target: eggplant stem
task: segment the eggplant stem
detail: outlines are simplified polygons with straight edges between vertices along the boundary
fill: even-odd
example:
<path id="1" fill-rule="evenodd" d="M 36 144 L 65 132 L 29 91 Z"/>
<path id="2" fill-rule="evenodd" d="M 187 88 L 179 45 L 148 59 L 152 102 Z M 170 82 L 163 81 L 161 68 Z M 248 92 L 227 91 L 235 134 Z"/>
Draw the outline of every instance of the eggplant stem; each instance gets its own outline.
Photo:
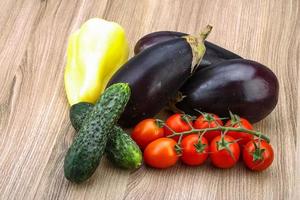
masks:
<path id="1" fill-rule="evenodd" d="M 192 54 L 193 56 L 191 66 L 191 74 L 195 71 L 202 59 L 205 53 L 206 49 L 204 43 L 204 41 L 210 33 L 212 29 L 212 26 L 208 25 L 207 25 L 203 31 L 201 32 L 199 36 L 195 36 L 191 35 L 183 36 L 183 38 L 185 38 L 187 42 L 190 46 L 192 50 Z"/>
<path id="2" fill-rule="evenodd" d="M 202 41 L 203 41 L 207 38 L 211 31 L 213 27 L 211 25 L 207 25 L 204 30 L 200 33 L 200 35 L 199 39 Z"/>
<path id="3" fill-rule="evenodd" d="M 172 103 L 172 101 L 168 103 L 168 108 L 171 112 L 176 113 L 186 114 L 185 113 L 185 112 L 178 108 L 177 108 L 175 104 L 178 102 L 173 101 Z"/>

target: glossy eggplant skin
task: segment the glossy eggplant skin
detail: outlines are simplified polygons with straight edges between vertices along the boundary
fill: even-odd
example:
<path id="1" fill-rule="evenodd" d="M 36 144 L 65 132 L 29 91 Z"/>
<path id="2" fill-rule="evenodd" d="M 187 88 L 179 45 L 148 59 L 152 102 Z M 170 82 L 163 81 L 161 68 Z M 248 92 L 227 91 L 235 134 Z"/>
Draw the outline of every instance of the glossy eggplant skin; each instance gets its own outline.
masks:
<path id="1" fill-rule="evenodd" d="M 228 117 L 230 111 L 249 120 L 253 123 L 260 121 L 268 115 L 275 107 L 278 100 L 279 86 L 277 78 L 271 70 L 265 66 L 255 61 L 240 59 L 236 59 L 234 60 L 229 60 L 197 71 L 184 85 L 180 90 L 180 91 L 185 97 L 182 101 L 177 103 L 176 107 L 189 114 L 200 115 L 194 109 L 200 110 L 201 111 L 214 113 L 222 117 Z"/>
<path id="2" fill-rule="evenodd" d="M 107 87 L 115 83 L 120 82 L 129 83 L 132 93 L 129 101 L 119 121 L 119 124 L 124 127 L 131 127 L 143 119 L 150 117 L 152 117 L 162 109 L 177 92 L 184 83 L 190 76 L 193 70 L 192 62 L 193 56 L 191 47 L 184 38 L 176 38 L 176 39 L 165 41 L 147 49 L 133 57 L 115 73 L 109 82 Z"/>
<path id="3" fill-rule="evenodd" d="M 157 32 L 153 32 L 146 35 L 139 39 L 134 48 L 134 53 L 135 55 L 156 44 L 169 40 L 178 38 L 184 36 L 189 35 L 186 33 L 171 31 L 159 31 Z"/>
<path id="4" fill-rule="evenodd" d="M 202 60 L 200 63 L 200 68 L 202 68 L 211 65 L 216 64 L 225 60 L 236 59 L 241 59 L 242 57 L 232 52 L 212 43 L 207 41 L 205 41 L 206 51 Z M 170 31 L 157 31 L 159 32 L 154 32 L 146 35 L 141 38 L 136 44 L 134 49 L 134 53 L 137 54 L 148 48 L 161 42 L 188 35 L 188 34 L 180 32 Z"/>

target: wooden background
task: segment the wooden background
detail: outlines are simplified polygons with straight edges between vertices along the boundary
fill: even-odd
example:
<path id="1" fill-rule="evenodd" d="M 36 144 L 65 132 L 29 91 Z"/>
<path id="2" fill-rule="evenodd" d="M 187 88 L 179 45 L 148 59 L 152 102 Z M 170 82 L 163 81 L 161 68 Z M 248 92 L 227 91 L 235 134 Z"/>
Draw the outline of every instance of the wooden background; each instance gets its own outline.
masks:
<path id="1" fill-rule="evenodd" d="M 298 100 L 300 96 L 299 88 L 300 44 L 300 0 L 239 0 L 116 0 L 0 0 L 0 7 L 0 199 L 139 199 L 220 199 L 291 199 L 300 193 L 294 186 L 299 184 L 299 167 L 296 169 L 296 150 L 297 144 L 296 140 L 300 126 Z M 65 53 L 68 35 L 90 17 L 99 17 L 120 23 L 126 30 L 131 47 L 144 34 L 158 30 L 177 30 L 195 34 L 208 23 L 215 26 L 208 40 L 234 51 L 246 58 L 256 60 L 270 67 L 277 74 L 280 84 L 280 93 L 279 104 L 268 118 L 255 125 L 255 127 L 270 136 L 275 150 L 275 159 L 271 169 L 261 173 L 249 172 L 240 162 L 236 168 L 228 170 L 219 170 L 207 165 L 195 168 L 186 167 L 180 164 L 170 169 L 161 171 L 144 167 L 134 172 L 117 169 L 104 159 L 93 177 L 86 183 L 79 185 L 72 184 L 65 179 L 63 173 L 63 158 L 75 134 L 68 117 L 69 107 L 64 90 L 63 77 L 65 62 Z"/>

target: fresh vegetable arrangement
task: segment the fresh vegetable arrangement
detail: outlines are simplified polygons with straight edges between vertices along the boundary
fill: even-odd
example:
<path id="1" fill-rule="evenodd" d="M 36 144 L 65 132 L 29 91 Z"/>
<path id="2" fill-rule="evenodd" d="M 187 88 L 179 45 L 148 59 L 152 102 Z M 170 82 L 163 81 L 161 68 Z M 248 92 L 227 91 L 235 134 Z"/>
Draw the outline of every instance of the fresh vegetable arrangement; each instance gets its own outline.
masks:
<path id="1" fill-rule="evenodd" d="M 224 127 L 221 120 L 217 115 L 209 113 L 203 113 L 197 118 L 181 114 L 175 114 L 169 117 L 165 122 L 157 120 L 157 127 L 152 128 L 152 134 L 156 139 L 149 141 L 144 151 L 144 159 L 146 164 L 155 168 L 167 168 L 176 164 L 179 159 L 187 165 L 194 166 L 202 165 L 209 157 L 214 166 L 218 168 L 230 168 L 234 166 L 239 159 L 241 154 L 243 155 L 243 161 L 248 168 L 255 171 L 261 171 L 267 169 L 272 163 L 274 156 L 272 147 L 269 143 L 270 139 L 261 133 L 253 130 L 253 128 L 249 121 L 231 113 L 231 118 Z M 149 129 L 142 121 L 137 125 L 142 136 L 144 131 L 142 125 L 148 132 L 148 136 L 151 137 Z M 155 130 L 158 127 L 164 127 L 166 131 L 164 136 L 158 138 Z M 136 136 L 133 138 L 139 146 L 141 141 L 134 139 L 140 137 Z M 210 137 L 210 141 L 206 139 Z M 143 146 L 145 145 L 143 140 Z M 139 133 L 134 134 L 138 135 Z"/>
<path id="2" fill-rule="evenodd" d="M 211 26 L 207 25 L 198 36 L 185 33 L 169 31 L 161 31 L 148 34 L 143 37 L 136 43 L 134 51 L 135 55 L 127 61 L 129 50 L 124 30 L 120 25 L 97 18 L 86 21 L 82 27 L 70 36 L 67 51 L 68 57 L 65 72 L 65 88 L 70 106 L 70 121 L 76 131 L 75 138 L 66 155 L 64 163 L 64 172 L 67 179 L 73 182 L 80 183 L 92 176 L 104 154 L 116 166 L 126 169 L 138 169 L 144 163 L 152 167 L 162 169 L 174 166 L 179 160 L 189 166 L 199 166 L 210 160 L 211 164 L 218 168 L 232 168 L 242 156 L 243 163 L 251 170 L 256 171 L 266 170 L 271 164 L 274 158 L 274 154 L 269 137 L 253 129 L 252 123 L 262 120 L 271 113 L 277 104 L 279 89 L 278 81 L 274 73 L 267 67 L 257 62 L 245 59 L 232 52 L 205 40 L 212 30 Z M 164 120 L 157 119 L 153 117 L 166 106 L 175 113 Z M 134 127 L 130 135 L 121 127 Z"/>

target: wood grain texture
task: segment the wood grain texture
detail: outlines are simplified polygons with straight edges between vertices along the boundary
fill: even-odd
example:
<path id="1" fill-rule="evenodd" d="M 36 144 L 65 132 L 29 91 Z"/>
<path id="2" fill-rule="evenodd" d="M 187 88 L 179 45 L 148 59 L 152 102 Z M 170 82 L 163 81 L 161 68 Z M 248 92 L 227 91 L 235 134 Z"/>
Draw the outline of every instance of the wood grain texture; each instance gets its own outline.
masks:
<path id="1" fill-rule="evenodd" d="M 250 1 L 218 0 L 214 1 L 206 0 L 6 0 L 0 2 L 0 181 L 0 199 L 153 199 L 293 199 L 299 199 L 300 183 L 299 175 L 300 157 L 296 153 L 299 149 L 300 110 L 298 100 L 300 96 L 299 70 L 300 66 L 300 0 L 279 0 L 275 1 L 257 0 Z M 254 126 L 270 136 L 275 150 L 275 159 L 271 169 L 261 173 L 253 173 L 245 169 L 241 162 L 231 170 L 219 170 L 212 168 L 209 164 L 196 168 L 191 168 L 179 165 L 167 170 L 155 170 L 145 167 L 133 172 L 117 169 L 104 159 L 94 175 L 88 182 L 80 185 L 71 184 L 63 177 L 63 159 L 67 149 L 72 141 L 74 132 L 68 117 L 69 106 L 66 99 L 63 84 L 63 74 L 65 62 L 65 53 L 68 35 L 90 17 L 99 17 L 120 23 L 126 30 L 131 48 L 143 34 L 158 30 L 175 30 L 192 33 L 196 33 L 209 22 L 214 28 L 208 40 L 234 51 L 246 58 L 256 60 L 270 67 L 278 77 L 280 84 L 280 96 L 278 105 L 269 117 Z"/>

